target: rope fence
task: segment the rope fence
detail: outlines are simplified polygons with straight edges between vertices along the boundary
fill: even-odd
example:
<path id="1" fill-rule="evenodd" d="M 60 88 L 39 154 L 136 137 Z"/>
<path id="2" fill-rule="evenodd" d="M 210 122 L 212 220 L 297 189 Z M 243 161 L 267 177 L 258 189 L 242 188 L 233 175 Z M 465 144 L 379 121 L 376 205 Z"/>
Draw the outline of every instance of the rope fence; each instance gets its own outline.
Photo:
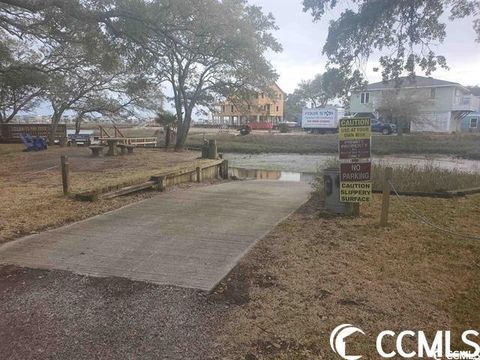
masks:
<path id="1" fill-rule="evenodd" d="M 387 180 L 389 184 L 393 190 L 396 196 L 402 204 L 409 212 L 423 223 L 441 232 L 454 236 L 463 238 L 476 240 L 480 240 L 480 236 L 464 234 L 456 232 L 445 227 L 436 224 L 432 221 L 416 211 L 414 208 L 402 199 L 394 185 L 390 180 Z"/>

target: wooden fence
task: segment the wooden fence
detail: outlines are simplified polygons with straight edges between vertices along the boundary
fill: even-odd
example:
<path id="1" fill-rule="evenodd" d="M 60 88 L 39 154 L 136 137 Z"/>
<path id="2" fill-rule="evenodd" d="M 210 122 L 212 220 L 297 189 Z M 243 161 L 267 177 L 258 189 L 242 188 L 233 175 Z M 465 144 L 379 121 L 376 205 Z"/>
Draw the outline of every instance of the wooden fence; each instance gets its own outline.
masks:
<path id="1" fill-rule="evenodd" d="M 157 138 L 155 137 L 121 137 L 117 138 L 111 137 L 101 137 L 97 139 L 103 144 L 107 144 L 107 140 L 117 140 L 119 144 L 136 145 L 134 146 L 141 147 L 155 147 L 157 143 Z"/>
<path id="2" fill-rule="evenodd" d="M 0 124 L 0 143 L 18 143 L 22 142 L 20 136 L 28 134 L 32 136 L 37 137 L 48 138 L 50 132 L 51 126 L 50 124 Z M 67 137 L 66 132 L 66 124 L 58 124 L 55 135 L 55 139 L 64 139 Z"/>

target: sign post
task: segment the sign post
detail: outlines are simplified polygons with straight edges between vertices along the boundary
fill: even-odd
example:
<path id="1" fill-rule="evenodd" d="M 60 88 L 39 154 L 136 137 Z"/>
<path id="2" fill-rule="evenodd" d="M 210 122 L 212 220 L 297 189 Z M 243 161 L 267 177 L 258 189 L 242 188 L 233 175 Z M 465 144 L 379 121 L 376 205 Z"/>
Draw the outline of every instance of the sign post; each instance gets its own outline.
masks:
<path id="1" fill-rule="evenodd" d="M 372 193 L 371 162 L 371 123 L 369 118 L 342 118 L 339 123 L 339 155 L 340 163 L 340 202 L 353 203 L 353 208 L 358 208 L 359 203 L 371 201 Z"/>

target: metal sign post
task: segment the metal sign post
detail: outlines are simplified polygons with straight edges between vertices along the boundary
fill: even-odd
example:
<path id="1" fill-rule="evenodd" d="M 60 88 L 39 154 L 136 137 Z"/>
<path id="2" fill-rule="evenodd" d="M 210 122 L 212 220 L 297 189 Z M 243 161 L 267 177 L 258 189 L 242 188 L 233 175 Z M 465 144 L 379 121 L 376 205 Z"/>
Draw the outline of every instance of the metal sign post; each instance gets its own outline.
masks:
<path id="1" fill-rule="evenodd" d="M 340 202 L 357 204 L 370 201 L 372 196 L 371 159 L 371 123 L 369 118 L 342 118 L 339 123 L 339 146 L 340 172 Z"/>

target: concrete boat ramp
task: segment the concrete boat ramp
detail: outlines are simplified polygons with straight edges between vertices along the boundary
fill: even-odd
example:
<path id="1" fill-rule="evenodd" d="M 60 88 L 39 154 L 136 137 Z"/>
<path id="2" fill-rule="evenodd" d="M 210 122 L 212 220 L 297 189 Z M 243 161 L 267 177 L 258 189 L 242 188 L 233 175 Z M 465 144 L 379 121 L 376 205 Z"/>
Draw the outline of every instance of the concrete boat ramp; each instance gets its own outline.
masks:
<path id="1" fill-rule="evenodd" d="M 305 182 L 255 181 L 230 182 L 206 187 L 194 187 L 186 191 L 169 192 L 87 220 L 46 232 L 26 237 L 0 246 L 0 263 L 33 268 L 65 270 L 80 274 L 103 277 L 115 276 L 165 285 L 173 285 L 210 291 L 237 263 L 248 250 L 277 224 L 307 200 L 311 189 Z"/>

